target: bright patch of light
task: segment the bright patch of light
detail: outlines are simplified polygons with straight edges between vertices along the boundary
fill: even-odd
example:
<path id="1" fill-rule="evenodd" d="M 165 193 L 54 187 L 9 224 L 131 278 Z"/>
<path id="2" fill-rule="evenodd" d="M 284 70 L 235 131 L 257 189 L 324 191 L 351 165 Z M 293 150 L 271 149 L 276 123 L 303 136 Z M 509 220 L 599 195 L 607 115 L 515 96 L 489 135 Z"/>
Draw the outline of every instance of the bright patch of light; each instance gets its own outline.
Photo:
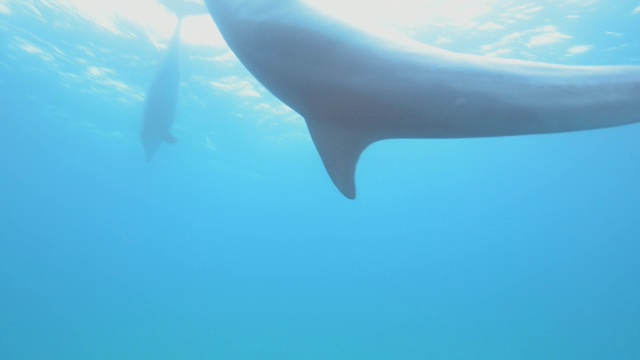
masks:
<path id="1" fill-rule="evenodd" d="M 171 36 L 177 23 L 177 16 L 165 7 L 157 0 L 111 0 L 107 1 L 85 0 L 48 0 L 50 6 L 57 8 L 64 8 L 96 24 L 102 28 L 114 34 L 124 36 L 128 34 L 127 28 L 133 24 L 145 29 L 150 40 L 158 47 L 162 47 Z M 200 15 L 185 18 L 182 23 L 181 38 L 184 42 L 196 45 L 226 46 L 209 15 Z"/>
<path id="2" fill-rule="evenodd" d="M 605 34 L 609 36 L 618 37 L 622 37 L 623 35 L 623 34 L 615 32 L 610 31 L 606 31 Z"/>
<path id="3" fill-rule="evenodd" d="M 481 46 L 482 51 L 486 52 L 485 56 L 490 56 L 494 57 L 507 54 L 513 51 L 509 47 L 516 42 L 521 42 L 521 39 L 526 35 L 521 32 L 515 32 L 507 35 L 503 37 L 498 41 L 494 43 Z"/>
<path id="4" fill-rule="evenodd" d="M 499 31 L 507 29 L 502 25 L 492 22 L 488 22 L 476 28 L 479 30 L 486 31 Z"/>
<path id="5" fill-rule="evenodd" d="M 458 0 L 406 0 L 363 2 L 359 0 L 303 0 L 308 4 L 338 17 L 345 21 L 360 25 L 375 25 L 398 26 L 416 28 L 432 25 L 450 25 L 465 28 L 475 27 L 478 18 L 491 12 L 498 0 L 478 0 L 474 1 Z"/>
<path id="6" fill-rule="evenodd" d="M 92 66 L 87 69 L 87 74 L 91 76 L 92 77 L 106 77 L 113 72 L 112 70 L 105 68 L 101 68 Z"/>
<path id="7" fill-rule="evenodd" d="M 5 15 L 11 15 L 11 11 L 7 4 L 5 0 L 0 0 L 0 14 Z"/>
<path id="8" fill-rule="evenodd" d="M 514 51 L 512 49 L 508 49 L 504 48 L 506 49 L 499 49 L 493 52 L 485 54 L 485 56 L 492 57 L 498 57 L 510 54 Z"/>
<path id="9" fill-rule="evenodd" d="M 215 47 L 222 47 L 226 46 L 226 43 L 217 29 L 213 21 L 209 15 L 201 15 L 199 16 L 194 16 L 184 19 L 181 30 L 181 39 L 185 42 L 194 45 L 207 45 Z"/>
<path id="10" fill-rule="evenodd" d="M 534 18 L 534 14 L 544 10 L 544 6 L 537 6 L 535 7 L 531 7 L 526 9 L 522 11 L 516 15 L 516 19 L 525 21 L 526 20 L 530 20 Z"/>
<path id="11" fill-rule="evenodd" d="M 286 105 L 282 103 L 268 103 L 264 102 L 255 106 L 254 109 L 257 111 L 272 114 L 270 115 L 278 116 L 291 115 L 295 114 L 293 110 Z"/>
<path id="12" fill-rule="evenodd" d="M 259 93 L 251 83 L 251 82 L 245 79 L 235 76 L 230 76 L 221 79 L 217 81 L 210 82 L 211 87 L 218 90 L 229 93 L 232 93 L 242 97 L 246 97 L 257 98 L 261 97 Z"/>
<path id="13" fill-rule="evenodd" d="M 37 55 L 45 54 L 45 52 L 39 48 L 34 45 L 26 43 L 23 44 L 19 47 L 28 54 Z"/>
<path id="14" fill-rule="evenodd" d="M 599 2 L 601 1 L 599 0 L 564 0 L 564 5 L 573 5 L 586 7 L 594 5 Z"/>
<path id="15" fill-rule="evenodd" d="M 23 51 L 28 54 L 36 56 L 45 61 L 55 63 L 55 59 L 53 55 L 32 43 L 24 39 L 16 39 L 16 46 Z"/>
<path id="16" fill-rule="evenodd" d="M 512 25 L 518 23 L 518 22 L 529 21 L 535 18 L 536 14 L 544 10 L 544 7 L 529 3 L 521 4 L 520 5 L 507 3 L 508 7 L 501 16 L 505 18 L 508 24 Z"/>
<path id="17" fill-rule="evenodd" d="M 568 55 L 576 55 L 585 53 L 595 48 L 591 45 L 576 45 L 578 46 L 573 46 L 568 49 Z"/>
<path id="18" fill-rule="evenodd" d="M 99 94 L 115 91 L 121 94 L 129 101 L 133 100 L 136 101 L 141 101 L 144 99 L 144 95 L 139 93 L 126 83 L 115 78 L 116 71 L 106 67 L 88 66 L 82 79 L 82 81 L 89 80 L 94 86 L 89 87 L 90 91 Z"/>
<path id="19" fill-rule="evenodd" d="M 634 15 L 640 14 L 640 6 L 639 6 L 635 8 L 632 13 Z"/>
<path id="20" fill-rule="evenodd" d="M 155 0 L 137 0 L 133 4 L 131 0 L 114 0 L 106 1 L 84 0 L 51 0 L 50 3 L 54 6 L 59 5 L 95 23 L 101 27 L 116 34 L 122 34 L 121 24 L 123 20 L 128 22 L 137 24 L 153 30 L 170 36 L 172 29 L 177 21 L 176 17 L 163 7 Z"/>
<path id="21" fill-rule="evenodd" d="M 568 35 L 563 34 L 558 31 L 555 26 L 549 25 L 536 30 L 542 34 L 531 37 L 527 45 L 531 47 L 554 44 L 561 42 L 565 40 L 572 39 L 572 37 Z"/>

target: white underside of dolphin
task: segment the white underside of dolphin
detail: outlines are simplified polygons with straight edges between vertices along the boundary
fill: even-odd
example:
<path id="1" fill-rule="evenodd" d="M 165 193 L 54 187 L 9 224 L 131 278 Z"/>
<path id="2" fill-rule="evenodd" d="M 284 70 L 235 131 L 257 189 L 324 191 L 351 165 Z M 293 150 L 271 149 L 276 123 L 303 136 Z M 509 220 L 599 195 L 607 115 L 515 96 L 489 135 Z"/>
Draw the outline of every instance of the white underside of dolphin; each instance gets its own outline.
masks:
<path id="1" fill-rule="evenodd" d="M 564 132 L 617 126 L 640 121 L 640 66 L 563 66 L 454 53 L 419 43 L 397 42 L 359 30 L 321 13 L 295 0 L 206 0 L 210 12 L 227 43 L 247 69 L 274 95 L 304 117 L 316 147 L 333 182 L 346 197 L 355 198 L 355 167 L 361 152 L 374 141 L 396 138 L 469 138 Z"/>

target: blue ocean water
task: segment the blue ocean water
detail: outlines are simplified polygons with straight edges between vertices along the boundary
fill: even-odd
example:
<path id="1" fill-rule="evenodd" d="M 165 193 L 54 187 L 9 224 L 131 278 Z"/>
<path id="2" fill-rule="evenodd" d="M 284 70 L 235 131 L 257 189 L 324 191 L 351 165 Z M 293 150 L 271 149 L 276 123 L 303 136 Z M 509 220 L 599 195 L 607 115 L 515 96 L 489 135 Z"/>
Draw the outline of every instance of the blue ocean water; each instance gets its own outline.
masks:
<path id="1" fill-rule="evenodd" d="M 405 140 L 376 143 L 364 153 L 357 170 L 358 200 L 347 200 L 332 186 L 301 120 L 280 106 L 238 64 L 212 61 L 227 56 L 227 49 L 183 44 L 181 96 L 175 128 L 178 144 L 163 147 L 148 164 L 138 138 L 145 91 L 162 56 L 138 27 L 124 24 L 127 37 L 109 32 L 46 1 L 4 1 L 0 1 L 0 350 L 0 359 L 466 359 L 640 359 L 640 174 L 638 125 L 569 134 L 466 140 Z M 613 5 L 595 1 L 552 7 L 552 2 L 540 1 L 546 11 L 521 9 L 519 14 L 537 14 L 537 18 L 512 24 L 506 33 L 440 28 L 438 33 L 417 30 L 413 35 L 429 43 L 447 36 L 446 49 L 480 53 L 483 44 L 504 42 L 505 34 L 539 28 L 541 33 L 570 32 L 564 43 L 537 47 L 523 40 L 505 43 L 513 52 L 504 56 L 570 64 L 640 64 L 639 15 L 631 14 L 637 4 L 625 1 Z M 590 51 L 568 55 L 567 48 L 587 44 Z"/>

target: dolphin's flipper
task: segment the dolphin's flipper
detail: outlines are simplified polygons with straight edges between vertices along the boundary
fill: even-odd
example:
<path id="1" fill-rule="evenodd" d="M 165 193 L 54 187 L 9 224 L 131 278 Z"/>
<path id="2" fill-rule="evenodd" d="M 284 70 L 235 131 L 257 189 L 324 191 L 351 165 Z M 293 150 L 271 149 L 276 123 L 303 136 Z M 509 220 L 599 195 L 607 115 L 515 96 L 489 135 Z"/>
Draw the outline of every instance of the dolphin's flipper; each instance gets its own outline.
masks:
<path id="1" fill-rule="evenodd" d="M 355 183 L 355 173 L 356 165 L 361 154 L 367 146 L 379 139 L 377 139 L 362 129 L 350 128 L 343 126 L 341 122 L 325 121 L 321 119 L 305 118 L 311 136 L 324 165 L 332 181 L 344 196 L 350 199 L 354 199 L 356 194 Z"/>

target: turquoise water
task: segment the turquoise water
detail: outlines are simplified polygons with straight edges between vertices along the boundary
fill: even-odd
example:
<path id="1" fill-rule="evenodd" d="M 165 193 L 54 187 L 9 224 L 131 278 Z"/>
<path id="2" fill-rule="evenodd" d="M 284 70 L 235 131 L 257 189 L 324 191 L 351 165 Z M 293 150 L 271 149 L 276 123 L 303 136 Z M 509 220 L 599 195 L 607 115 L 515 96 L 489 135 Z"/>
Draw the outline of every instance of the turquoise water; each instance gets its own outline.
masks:
<path id="1" fill-rule="evenodd" d="M 365 151 L 357 170 L 358 200 L 348 201 L 332 186 L 300 118 L 280 105 L 232 59 L 225 48 L 183 43 L 181 95 L 174 132 L 179 143 L 161 148 L 149 164 L 138 139 L 145 91 L 162 56 L 140 27 L 122 20 L 118 35 L 46 1 L 0 1 L 0 335 L 0 359 L 581 359 L 640 359 L 640 174 L 638 125 L 578 133 L 493 139 L 384 141 Z M 446 26 L 412 29 L 411 36 L 456 51 L 479 53 L 510 49 L 505 57 L 569 64 L 640 64 L 640 15 L 632 15 L 636 2 L 538 2 L 517 11 L 513 2 L 498 6 L 477 22 L 502 24 L 506 29 L 492 31 Z M 531 38 L 546 34 L 559 41 L 541 45 Z M 570 54 L 573 46 L 586 46 L 584 53 Z M 504 38 L 516 32 L 524 34 L 514 40 Z"/>

